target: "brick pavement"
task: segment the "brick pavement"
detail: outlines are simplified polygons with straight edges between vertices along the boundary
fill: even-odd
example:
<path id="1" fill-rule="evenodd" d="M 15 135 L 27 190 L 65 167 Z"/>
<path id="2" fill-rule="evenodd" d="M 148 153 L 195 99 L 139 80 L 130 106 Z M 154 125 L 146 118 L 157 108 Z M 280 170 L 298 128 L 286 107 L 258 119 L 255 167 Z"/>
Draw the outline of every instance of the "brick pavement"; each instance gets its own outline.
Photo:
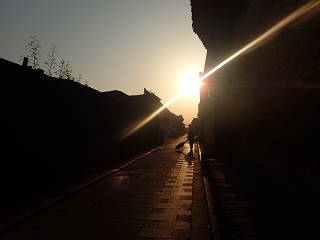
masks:
<path id="1" fill-rule="evenodd" d="M 188 144 L 181 148 L 182 152 L 176 152 L 174 147 L 186 137 L 174 141 L 163 148 L 131 164 L 122 170 L 112 174 L 64 201 L 54 206 L 48 210 L 1 237 L 2 240 L 17 239 L 21 240 L 54 239 L 96 239 L 100 240 L 107 239 L 117 240 L 168 239 L 199 239 L 203 240 L 212 239 L 211 234 L 207 203 L 201 168 L 198 155 L 192 156 Z"/>

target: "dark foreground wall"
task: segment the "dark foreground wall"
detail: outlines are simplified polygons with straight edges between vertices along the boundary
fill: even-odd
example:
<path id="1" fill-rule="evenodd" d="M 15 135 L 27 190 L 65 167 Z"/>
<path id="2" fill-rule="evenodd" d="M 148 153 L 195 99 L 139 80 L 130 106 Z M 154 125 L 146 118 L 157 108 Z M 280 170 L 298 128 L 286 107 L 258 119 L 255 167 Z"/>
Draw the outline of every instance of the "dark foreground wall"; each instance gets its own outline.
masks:
<path id="1" fill-rule="evenodd" d="M 211 76 L 211 82 L 214 86 L 213 93 L 208 99 L 203 100 L 211 102 L 211 106 L 203 111 L 213 111 L 213 119 L 210 124 L 206 119 L 202 119 L 204 123 L 214 126 L 214 145 L 209 145 L 216 150 L 216 156 L 223 159 L 235 159 L 247 165 L 249 171 L 255 172 L 268 184 L 272 184 L 279 187 L 306 202 L 320 203 L 320 125 L 320 81 L 320 20 L 319 7 L 299 18 L 259 46 L 238 57 L 215 73 L 216 82 Z M 218 50 L 216 44 L 203 42 L 208 50 L 206 68 L 210 69 L 230 54 L 246 45 L 279 21 L 308 1 L 289 0 L 291 1 L 246 1 L 236 23 L 224 33 L 233 41 L 228 45 L 224 45 Z M 209 37 L 200 31 L 200 26 L 204 27 L 208 24 L 199 18 L 194 18 L 193 22 L 198 24 L 199 33 L 195 27 L 200 39 L 215 38 L 207 28 Z M 219 10 L 228 13 L 227 8 Z M 204 127 L 204 132 L 211 129 Z M 216 31 L 213 25 L 211 32 Z"/>
<path id="2" fill-rule="evenodd" d="M 95 90 L 77 83 L 71 80 L 52 78 L 45 75 L 40 71 L 24 68 L 16 64 L 0 59 L 1 83 L 0 99 L 1 103 L 1 133 L 0 172 L 1 192 L 2 196 L 1 201 L 11 201 L 25 196 L 29 193 L 37 193 L 45 191 L 56 185 L 74 180 L 86 174 L 105 168 L 133 155 L 151 148 L 157 144 L 153 134 L 154 122 L 150 122 L 135 134 L 123 140 L 118 139 L 119 134 L 131 124 L 140 120 L 148 114 L 141 109 L 141 113 L 127 112 L 123 102 L 114 100 Z"/>
<path id="3" fill-rule="evenodd" d="M 221 85 L 217 85 L 215 100 L 219 113 L 216 118 L 217 124 L 224 125 L 225 132 L 218 133 L 217 137 L 220 141 L 221 154 L 236 157 L 247 162 L 266 177 L 290 191 L 310 200 L 319 201 L 320 197 L 320 153 L 319 127 L 320 91 L 319 79 L 320 75 L 320 17 L 308 20 L 301 18 L 268 41 L 262 46 L 236 60 L 216 75 Z M 299 6 L 292 1 L 279 3 L 266 1 L 263 3 L 254 3 L 250 4 L 236 35 L 234 47 L 240 47 L 244 45 L 256 36 L 266 30 L 290 12 Z"/>

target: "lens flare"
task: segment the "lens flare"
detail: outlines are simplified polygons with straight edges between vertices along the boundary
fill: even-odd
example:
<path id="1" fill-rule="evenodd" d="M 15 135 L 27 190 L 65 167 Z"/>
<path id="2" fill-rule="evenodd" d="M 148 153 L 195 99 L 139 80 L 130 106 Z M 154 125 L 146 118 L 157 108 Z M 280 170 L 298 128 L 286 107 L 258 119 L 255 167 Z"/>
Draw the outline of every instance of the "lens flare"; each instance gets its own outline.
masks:
<path id="1" fill-rule="evenodd" d="M 122 134 L 123 136 L 120 137 L 121 140 L 131 135 L 135 132 L 141 128 L 156 116 L 161 112 L 167 107 L 179 98 L 185 93 L 181 92 L 164 105 L 158 109 L 153 113 L 145 119 L 140 123 L 127 132 Z"/>
<path id="2" fill-rule="evenodd" d="M 199 81 L 201 84 L 201 81 L 210 75 L 229 62 L 238 56 L 248 51 L 258 47 L 262 42 L 271 37 L 275 35 L 275 33 L 299 17 L 305 14 L 319 5 L 320 5 L 320 0 L 313 0 L 308 3 L 297 10 L 271 28 L 259 37 L 247 45 L 225 60 L 200 78 Z M 189 92 L 189 86 L 193 85 L 187 83 L 185 88 L 177 95 L 168 102 L 145 119 L 140 123 L 135 126 L 130 130 L 125 132 L 120 135 L 121 140 L 131 135 L 142 127 L 146 124 L 156 116 L 168 106 L 179 98 L 186 93 Z M 197 90 L 198 92 L 199 85 L 197 85 Z"/>
<path id="3" fill-rule="evenodd" d="M 297 18 L 308 12 L 320 4 L 320 0 L 313 0 L 315 1 L 311 1 L 294 12 L 274 26 L 259 37 L 247 45 L 231 56 L 214 68 L 200 78 L 200 82 L 201 81 L 210 75 L 229 62 L 241 54 L 244 53 L 254 47 L 255 47 L 266 39 L 270 37 L 282 28 Z"/>

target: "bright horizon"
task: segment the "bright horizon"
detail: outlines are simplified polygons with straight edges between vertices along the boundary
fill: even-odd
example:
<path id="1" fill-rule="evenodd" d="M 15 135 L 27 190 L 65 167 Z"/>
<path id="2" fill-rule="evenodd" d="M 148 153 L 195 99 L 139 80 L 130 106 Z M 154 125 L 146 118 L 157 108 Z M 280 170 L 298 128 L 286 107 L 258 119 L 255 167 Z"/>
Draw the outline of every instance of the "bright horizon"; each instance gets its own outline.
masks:
<path id="1" fill-rule="evenodd" d="M 191 10 L 189 1 L 178 0 L 174 1 L 167 0 L 159 1 L 136 0 L 110 1 L 94 0 L 89 2 L 84 0 L 46 1 L 33 0 L 29 1 L 17 0 L 13 1 L 3 0 L 0 4 L 0 32 L 1 36 L 0 57 L 19 64 L 20 55 L 26 56 L 28 53 L 24 46 L 30 42 L 30 36 L 36 36 L 42 46 L 40 62 L 40 68 L 45 69 L 44 63 L 48 58 L 47 53 L 51 44 L 57 45 L 58 53 L 57 59 L 59 63 L 63 59 L 71 63 L 74 78 L 82 74 L 82 84 L 87 80 L 89 86 L 101 92 L 107 91 L 118 90 L 130 95 L 143 94 L 143 89 L 151 90 L 160 98 L 162 103 L 165 104 L 182 91 L 184 85 L 180 82 L 189 71 L 198 72 L 203 70 L 206 54 L 206 50 L 196 34 L 192 30 Z M 184 117 L 186 125 L 197 115 L 199 95 L 183 95 L 168 107 L 171 112 Z"/>

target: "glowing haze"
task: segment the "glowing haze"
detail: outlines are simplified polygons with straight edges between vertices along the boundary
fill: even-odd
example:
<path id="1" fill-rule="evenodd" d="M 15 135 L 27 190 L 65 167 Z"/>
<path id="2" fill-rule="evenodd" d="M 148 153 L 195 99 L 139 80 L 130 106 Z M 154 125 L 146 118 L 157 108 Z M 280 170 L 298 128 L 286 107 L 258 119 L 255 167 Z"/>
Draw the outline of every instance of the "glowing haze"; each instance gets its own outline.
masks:
<path id="1" fill-rule="evenodd" d="M 114 90 L 119 90 L 129 95 L 143 94 L 143 88 L 151 90 L 162 99 L 162 104 L 168 102 L 186 88 L 186 84 L 181 82 L 189 72 L 197 73 L 203 70 L 205 60 L 206 50 L 192 29 L 191 12 L 189 2 L 180 0 L 175 1 L 169 0 L 156 1 L 140 0 L 94 0 L 90 1 L 82 0 L 61 0 L 51 1 L 29 0 L 0 0 L 0 33 L 1 37 L 0 52 L 0 57 L 19 64 L 19 56 L 28 54 L 25 46 L 30 40 L 29 36 L 36 36 L 42 46 L 40 62 L 40 67 L 44 69 L 44 63 L 48 58 L 47 53 L 51 44 L 57 45 L 58 53 L 58 62 L 64 59 L 70 62 L 75 78 L 80 73 L 83 77 L 82 83 L 88 81 L 89 86 L 102 92 Z M 185 119 L 185 123 L 190 123 L 193 117 L 197 116 L 197 107 L 199 100 L 199 95 L 189 95 L 185 94 L 170 105 L 169 110 L 178 115 L 182 114 Z"/>
<path id="2" fill-rule="evenodd" d="M 157 110 L 143 121 L 137 125 L 123 133 L 121 137 L 124 138 L 132 134 L 152 119 L 166 107 L 170 105 L 176 101 L 181 97 L 188 94 L 191 95 L 196 93 L 195 89 L 201 85 L 201 81 L 235 58 L 240 55 L 259 46 L 260 43 L 265 42 L 266 39 L 270 40 L 270 39 L 275 33 L 301 16 L 311 12 L 314 9 L 320 5 L 320 0 L 312 0 L 282 20 L 264 33 L 260 36 L 232 55 L 218 65 L 212 69 L 199 79 L 196 75 L 195 71 L 189 71 L 182 77 L 181 82 L 182 89 L 180 93 L 175 96 L 162 107 Z M 313 16 L 319 13 L 319 8 L 313 12 Z"/>

